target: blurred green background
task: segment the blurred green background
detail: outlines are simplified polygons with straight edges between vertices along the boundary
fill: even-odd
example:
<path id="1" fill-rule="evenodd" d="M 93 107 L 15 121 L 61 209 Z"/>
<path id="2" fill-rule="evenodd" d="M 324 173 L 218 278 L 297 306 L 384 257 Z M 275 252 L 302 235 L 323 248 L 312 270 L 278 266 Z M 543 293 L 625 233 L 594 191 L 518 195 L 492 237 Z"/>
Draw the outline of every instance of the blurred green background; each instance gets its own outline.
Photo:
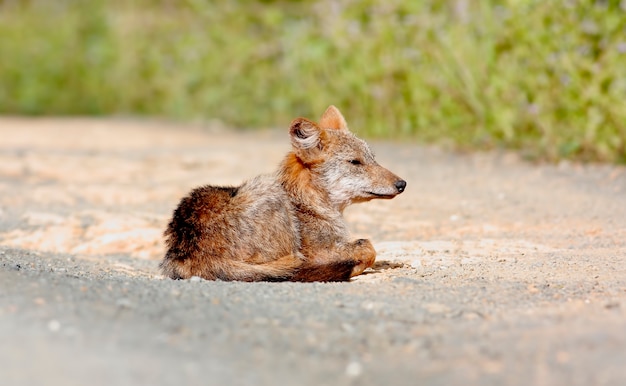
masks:
<path id="1" fill-rule="evenodd" d="M 364 136 L 410 139 L 470 149 L 513 148 L 534 159 L 575 159 L 626 163 L 626 1 L 488 0 L 359 1 L 349 0 L 306 1 L 96 0 L 86 1 L 0 0 L 0 114 L 142 115 L 193 121 L 219 119 L 229 125 L 248 128 L 285 126 L 296 116 L 318 117 L 330 103 L 340 107 L 353 130 Z"/>

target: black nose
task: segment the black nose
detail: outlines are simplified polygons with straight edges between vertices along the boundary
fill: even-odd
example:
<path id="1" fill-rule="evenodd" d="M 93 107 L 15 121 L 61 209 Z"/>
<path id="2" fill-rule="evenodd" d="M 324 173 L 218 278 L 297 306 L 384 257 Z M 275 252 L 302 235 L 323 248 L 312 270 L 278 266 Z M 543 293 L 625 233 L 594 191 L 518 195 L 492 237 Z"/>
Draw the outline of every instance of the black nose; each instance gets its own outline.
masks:
<path id="1" fill-rule="evenodd" d="M 399 180 L 394 183 L 396 184 L 394 184 L 400 194 L 401 193 L 405 190 L 406 185 L 406 181 L 402 180 Z"/>

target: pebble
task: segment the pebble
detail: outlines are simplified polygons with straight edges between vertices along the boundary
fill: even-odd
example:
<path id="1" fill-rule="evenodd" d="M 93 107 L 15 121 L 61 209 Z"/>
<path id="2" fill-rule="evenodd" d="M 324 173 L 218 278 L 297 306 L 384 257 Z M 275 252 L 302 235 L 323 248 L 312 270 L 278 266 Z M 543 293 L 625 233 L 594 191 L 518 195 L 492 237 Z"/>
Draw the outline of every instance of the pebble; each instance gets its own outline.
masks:
<path id="1" fill-rule="evenodd" d="M 121 308 L 126 308 L 128 309 L 133 308 L 133 304 L 132 303 L 129 299 L 125 298 L 121 298 L 116 301 L 116 305 Z"/>
<path id="2" fill-rule="evenodd" d="M 362 373 L 362 365 L 357 361 L 351 361 L 346 367 L 345 371 L 347 376 L 352 377 L 357 377 L 361 375 Z"/>
<path id="3" fill-rule="evenodd" d="M 53 319 L 48 322 L 48 329 L 52 332 L 57 332 L 59 331 L 61 327 L 61 323 L 57 320 Z"/>

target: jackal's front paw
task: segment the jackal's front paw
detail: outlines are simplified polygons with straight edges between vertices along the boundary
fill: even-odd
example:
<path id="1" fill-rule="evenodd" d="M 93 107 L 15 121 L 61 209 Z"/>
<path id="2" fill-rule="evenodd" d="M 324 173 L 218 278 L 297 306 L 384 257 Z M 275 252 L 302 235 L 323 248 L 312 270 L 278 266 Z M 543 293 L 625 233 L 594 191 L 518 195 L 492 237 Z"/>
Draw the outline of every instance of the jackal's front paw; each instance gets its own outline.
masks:
<path id="1" fill-rule="evenodd" d="M 353 242 L 354 248 L 354 258 L 358 263 L 354 267 L 351 274 L 351 277 L 361 274 L 365 269 L 372 266 L 375 262 L 376 252 L 373 246 L 369 240 L 365 239 L 360 239 Z"/>

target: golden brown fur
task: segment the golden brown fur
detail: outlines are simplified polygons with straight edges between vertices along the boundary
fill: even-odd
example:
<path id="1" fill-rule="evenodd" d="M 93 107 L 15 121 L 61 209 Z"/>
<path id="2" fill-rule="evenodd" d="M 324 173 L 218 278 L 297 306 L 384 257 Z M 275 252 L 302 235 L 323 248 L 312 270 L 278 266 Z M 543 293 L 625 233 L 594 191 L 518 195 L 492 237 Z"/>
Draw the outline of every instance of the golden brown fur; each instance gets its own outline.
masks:
<path id="1" fill-rule="evenodd" d="M 293 150 L 285 158 L 275 174 L 259 176 L 237 187 L 220 187 L 206 186 L 195 189 L 179 203 L 165 233 L 167 252 L 160 266 L 165 275 L 175 279 L 185 279 L 196 275 L 209 280 L 274 281 L 342 281 L 359 274 L 374 263 L 376 253 L 370 241 L 362 239 L 351 241 L 342 213 L 346 205 L 378 198 L 391 198 L 403 191 L 407 183 L 377 164 L 367 145 L 348 131 L 344 118 L 334 106 L 330 106 L 318 124 L 301 117 L 291 122 L 290 133 Z"/>

